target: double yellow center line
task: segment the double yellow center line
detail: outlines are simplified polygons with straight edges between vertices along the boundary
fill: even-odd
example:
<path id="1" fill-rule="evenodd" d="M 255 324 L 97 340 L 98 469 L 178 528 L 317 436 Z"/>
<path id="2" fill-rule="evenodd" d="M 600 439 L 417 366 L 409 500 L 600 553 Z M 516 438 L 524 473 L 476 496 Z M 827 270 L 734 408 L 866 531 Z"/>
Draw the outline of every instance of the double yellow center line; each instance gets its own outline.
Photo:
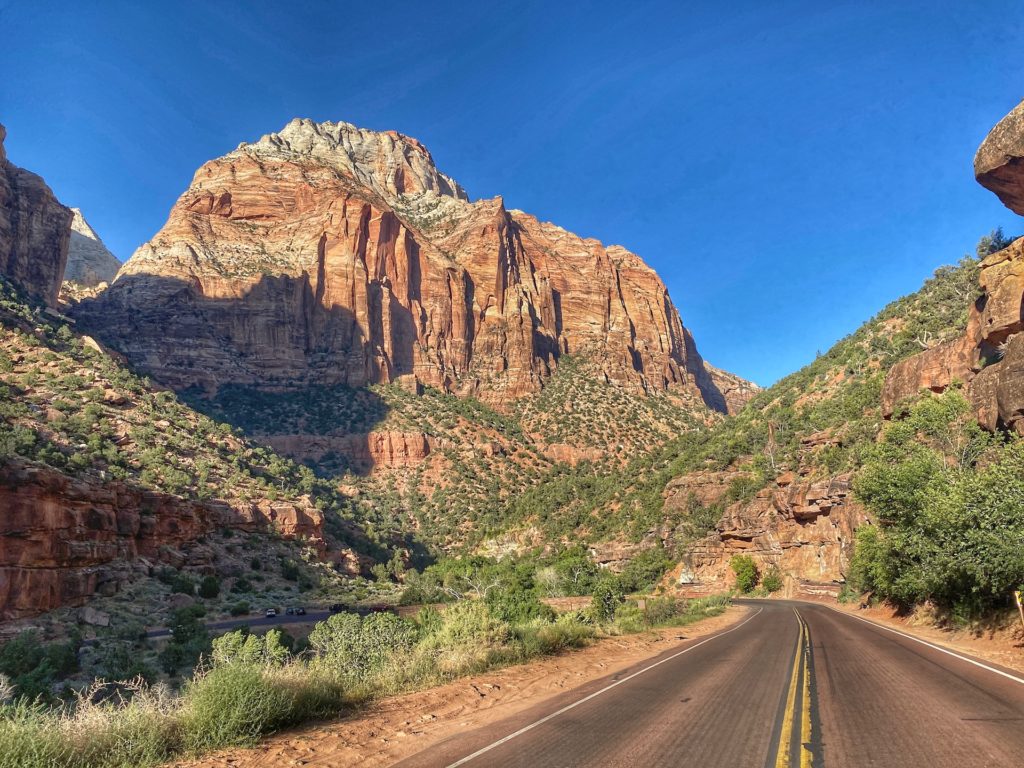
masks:
<path id="1" fill-rule="evenodd" d="M 798 716 L 799 720 L 799 768 L 810 768 L 813 764 L 813 756 L 810 749 L 811 735 L 811 723 L 810 710 L 811 706 L 810 677 L 811 673 L 810 654 L 811 649 L 807 624 L 796 609 L 793 609 L 800 626 L 800 635 L 795 654 L 775 762 L 775 768 L 792 768 L 793 739 L 796 734 Z"/>

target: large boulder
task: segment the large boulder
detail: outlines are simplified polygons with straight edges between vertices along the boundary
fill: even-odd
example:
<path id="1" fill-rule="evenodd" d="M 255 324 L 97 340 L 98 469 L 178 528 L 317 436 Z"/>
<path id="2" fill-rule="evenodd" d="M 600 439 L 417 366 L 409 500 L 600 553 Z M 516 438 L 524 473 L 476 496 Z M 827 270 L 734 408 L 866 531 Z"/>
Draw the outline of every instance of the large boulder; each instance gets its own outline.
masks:
<path id="1" fill-rule="evenodd" d="M 1005 205 L 1016 213 L 1024 215 L 1024 102 L 1021 102 L 992 129 L 977 151 L 974 162 L 975 175 L 978 182 L 996 194 Z"/>
<path id="2" fill-rule="evenodd" d="M 0 124 L 0 274 L 29 295 L 55 307 L 67 260 L 72 212 L 59 203 L 51 190 L 40 177 L 16 166 L 8 160 L 3 144 L 6 134 L 5 128 Z"/>

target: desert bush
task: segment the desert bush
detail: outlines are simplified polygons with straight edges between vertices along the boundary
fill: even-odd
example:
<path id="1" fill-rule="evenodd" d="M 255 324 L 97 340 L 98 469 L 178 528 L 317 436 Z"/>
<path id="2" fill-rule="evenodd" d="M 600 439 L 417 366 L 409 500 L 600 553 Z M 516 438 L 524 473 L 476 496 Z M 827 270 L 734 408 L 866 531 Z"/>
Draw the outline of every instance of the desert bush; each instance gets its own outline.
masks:
<path id="1" fill-rule="evenodd" d="M 780 591 L 784 586 L 781 574 L 777 567 L 771 567 L 764 575 L 761 580 L 761 584 L 767 593 L 774 593 Z"/>
<path id="2" fill-rule="evenodd" d="M 757 585 L 759 576 L 755 562 L 749 555 L 736 555 L 731 558 L 730 563 L 730 567 L 736 578 L 736 586 L 742 593 L 751 593 Z"/>
<path id="3" fill-rule="evenodd" d="M 321 661 L 338 669 L 343 676 L 359 681 L 364 681 L 384 666 L 393 656 L 410 651 L 418 638 L 419 632 L 417 625 L 389 613 L 373 613 L 364 618 L 352 613 L 338 613 L 316 626 L 309 636 L 309 642 Z"/>
<path id="4" fill-rule="evenodd" d="M 626 591 L 618 577 L 613 574 L 605 573 L 600 576 L 593 587 L 590 611 L 595 621 L 602 622 L 611 621 L 615 617 L 617 609 L 625 600 Z"/>
<path id="5" fill-rule="evenodd" d="M 205 576 L 201 581 L 198 590 L 199 596 L 205 599 L 209 599 L 216 598 L 220 592 L 220 581 L 214 576 Z"/>
<path id="6" fill-rule="evenodd" d="M 289 651 L 282 639 L 282 634 L 280 630 L 273 629 L 262 635 L 251 634 L 242 630 L 235 630 L 213 640 L 212 645 L 211 658 L 215 667 L 230 664 L 242 664 L 274 667 L 283 665 L 290 657 Z"/>
<path id="7" fill-rule="evenodd" d="M 225 664 L 200 673 L 186 686 L 185 693 L 186 702 L 182 720 L 182 736 L 184 745 L 190 750 L 199 751 L 222 747 L 252 744 L 261 736 L 277 729 L 291 720 L 295 699 L 294 693 L 283 685 L 277 684 L 262 668 L 244 664 Z"/>

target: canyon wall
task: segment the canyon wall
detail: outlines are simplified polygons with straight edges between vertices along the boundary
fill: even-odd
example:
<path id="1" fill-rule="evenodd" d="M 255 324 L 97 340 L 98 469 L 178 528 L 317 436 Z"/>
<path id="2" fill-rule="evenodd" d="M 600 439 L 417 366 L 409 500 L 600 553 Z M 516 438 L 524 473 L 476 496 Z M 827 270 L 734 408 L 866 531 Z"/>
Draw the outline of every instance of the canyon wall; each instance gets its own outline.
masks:
<path id="1" fill-rule="evenodd" d="M 102 241 L 85 219 L 80 209 L 72 208 L 73 217 L 64 280 L 86 287 L 95 287 L 102 283 L 111 283 L 122 265 L 106 247 Z"/>
<path id="2" fill-rule="evenodd" d="M 55 307 L 67 260 L 72 212 L 57 201 L 51 190 L 40 177 L 16 166 L 7 159 L 4 143 L 7 130 L 0 124 L 0 274 L 31 296 Z"/>

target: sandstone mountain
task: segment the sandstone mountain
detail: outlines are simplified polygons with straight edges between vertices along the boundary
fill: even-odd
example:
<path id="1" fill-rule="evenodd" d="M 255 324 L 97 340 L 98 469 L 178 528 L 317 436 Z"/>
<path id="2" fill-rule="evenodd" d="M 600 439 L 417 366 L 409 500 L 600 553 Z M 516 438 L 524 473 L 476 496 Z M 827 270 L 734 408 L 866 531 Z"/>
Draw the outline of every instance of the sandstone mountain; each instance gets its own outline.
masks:
<path id="1" fill-rule="evenodd" d="M 114 255 L 109 251 L 85 219 L 80 209 L 72 208 L 73 217 L 69 244 L 67 264 L 63 280 L 87 287 L 96 287 L 101 283 L 111 283 L 121 265 Z"/>
<path id="2" fill-rule="evenodd" d="M 429 152 L 414 139 L 396 133 L 363 130 L 348 124 L 294 120 L 281 130 L 205 164 L 173 208 L 165 226 L 126 263 L 109 291 L 79 307 L 75 316 L 153 377 L 178 390 L 193 388 L 212 396 L 227 383 L 267 390 L 340 385 L 355 387 L 410 378 L 443 391 L 472 396 L 500 406 L 541 389 L 565 354 L 579 354 L 598 362 L 605 379 L 637 392 L 670 392 L 689 408 L 725 411 L 729 404 L 701 358 L 658 276 L 637 256 L 618 246 L 607 247 L 505 206 L 501 198 L 471 202 L 458 184 L 437 170 Z M 729 398 L 735 408 L 745 395 L 733 387 Z"/>
<path id="3" fill-rule="evenodd" d="M 6 137 L 6 130 L 0 124 L 0 274 L 30 295 L 55 306 L 67 259 L 72 213 L 57 201 L 52 192 L 40 177 L 16 166 L 8 160 L 3 143 Z"/>

